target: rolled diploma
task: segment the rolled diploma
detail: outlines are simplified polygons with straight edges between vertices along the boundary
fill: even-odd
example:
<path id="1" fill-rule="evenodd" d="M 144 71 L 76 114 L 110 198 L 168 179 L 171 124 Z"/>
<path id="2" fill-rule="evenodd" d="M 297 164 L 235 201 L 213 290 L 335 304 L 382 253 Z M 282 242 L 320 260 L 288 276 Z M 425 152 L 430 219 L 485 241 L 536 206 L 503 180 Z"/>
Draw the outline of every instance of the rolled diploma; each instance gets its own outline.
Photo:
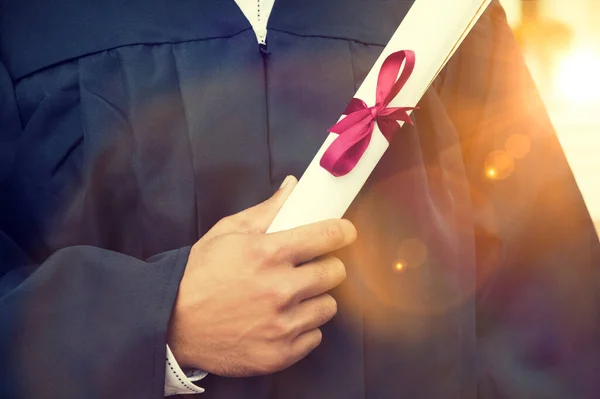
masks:
<path id="1" fill-rule="evenodd" d="M 368 106 L 374 105 L 377 80 L 379 71 L 383 62 L 391 53 L 401 50 L 413 50 L 417 56 L 414 71 L 406 84 L 388 107 L 414 107 L 419 101 L 487 7 L 491 0 L 416 0 L 406 16 L 388 43 L 363 82 L 355 96 L 365 101 Z M 339 135 L 330 133 L 268 229 L 267 234 L 333 218 L 342 218 L 387 149 L 389 144 L 376 125 L 369 146 L 353 170 L 345 176 L 335 177 L 320 166 L 320 160 L 327 148 Z"/>

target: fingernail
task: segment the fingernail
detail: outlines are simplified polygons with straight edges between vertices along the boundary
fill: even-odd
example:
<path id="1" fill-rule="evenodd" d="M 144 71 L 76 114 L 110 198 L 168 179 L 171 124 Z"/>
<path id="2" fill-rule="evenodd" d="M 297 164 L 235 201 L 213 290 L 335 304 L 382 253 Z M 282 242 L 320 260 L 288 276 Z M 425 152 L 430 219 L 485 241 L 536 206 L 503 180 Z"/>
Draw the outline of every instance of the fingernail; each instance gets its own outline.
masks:
<path id="1" fill-rule="evenodd" d="M 279 189 L 283 189 L 293 178 L 293 176 L 289 175 L 283 180 Z"/>

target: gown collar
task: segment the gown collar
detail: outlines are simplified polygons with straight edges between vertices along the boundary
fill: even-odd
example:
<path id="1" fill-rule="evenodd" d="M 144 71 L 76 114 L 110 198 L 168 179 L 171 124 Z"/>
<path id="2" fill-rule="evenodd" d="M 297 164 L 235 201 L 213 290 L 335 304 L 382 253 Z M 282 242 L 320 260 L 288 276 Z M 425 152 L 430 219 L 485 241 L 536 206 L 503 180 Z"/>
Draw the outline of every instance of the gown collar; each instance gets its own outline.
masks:
<path id="1" fill-rule="evenodd" d="M 248 20 L 252 27 L 256 35 L 259 44 L 266 44 L 267 32 L 267 25 L 275 0 L 234 0 Z"/>

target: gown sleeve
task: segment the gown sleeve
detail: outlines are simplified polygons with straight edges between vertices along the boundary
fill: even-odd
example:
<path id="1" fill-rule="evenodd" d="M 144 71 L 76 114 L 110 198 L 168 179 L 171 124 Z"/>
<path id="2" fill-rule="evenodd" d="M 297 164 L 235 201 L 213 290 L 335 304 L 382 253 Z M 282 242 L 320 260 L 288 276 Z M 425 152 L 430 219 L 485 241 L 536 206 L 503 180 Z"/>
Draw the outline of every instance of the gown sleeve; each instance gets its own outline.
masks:
<path id="1" fill-rule="evenodd" d="M 600 385 L 597 377 L 600 355 L 600 253 L 598 239 L 589 215 L 549 118 L 498 1 L 494 2 L 449 65 L 444 76 L 443 100 L 460 135 L 474 210 L 477 259 L 477 332 L 478 336 L 479 398 L 600 398 Z"/>
<path id="2" fill-rule="evenodd" d="M 162 253 L 144 261 L 122 254 L 94 247 L 79 246 L 61 249 L 42 262 L 33 262 L 31 257 L 7 232 L 3 225 L 7 210 L 6 199 L 10 194 L 9 180 L 17 141 L 22 129 L 11 80 L 6 68 L 0 62 L 0 397 L 5 398 L 145 398 L 163 398 L 164 388 L 167 326 L 180 281 L 188 258 L 189 247 Z"/>

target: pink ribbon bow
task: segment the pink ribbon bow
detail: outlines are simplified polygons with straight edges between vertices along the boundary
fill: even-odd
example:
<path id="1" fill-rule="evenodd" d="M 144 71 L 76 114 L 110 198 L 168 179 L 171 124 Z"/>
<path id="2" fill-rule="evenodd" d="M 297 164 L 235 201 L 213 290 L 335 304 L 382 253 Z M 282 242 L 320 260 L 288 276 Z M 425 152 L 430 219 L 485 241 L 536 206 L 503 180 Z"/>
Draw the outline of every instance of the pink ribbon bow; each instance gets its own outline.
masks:
<path id="1" fill-rule="evenodd" d="M 362 99 L 353 98 L 344 113 L 346 117 L 329 129 L 330 132 L 339 134 L 325 152 L 320 161 L 320 165 L 336 177 L 345 175 L 352 170 L 368 147 L 376 121 L 380 130 L 386 139 L 390 141 L 394 133 L 399 127 L 397 121 L 402 121 L 412 124 L 408 111 L 415 109 L 417 107 L 386 107 L 400 91 L 408 80 L 414 69 L 415 63 L 415 52 L 408 50 L 403 50 L 390 54 L 382 64 L 378 77 L 376 96 L 376 104 L 370 108 Z"/>

